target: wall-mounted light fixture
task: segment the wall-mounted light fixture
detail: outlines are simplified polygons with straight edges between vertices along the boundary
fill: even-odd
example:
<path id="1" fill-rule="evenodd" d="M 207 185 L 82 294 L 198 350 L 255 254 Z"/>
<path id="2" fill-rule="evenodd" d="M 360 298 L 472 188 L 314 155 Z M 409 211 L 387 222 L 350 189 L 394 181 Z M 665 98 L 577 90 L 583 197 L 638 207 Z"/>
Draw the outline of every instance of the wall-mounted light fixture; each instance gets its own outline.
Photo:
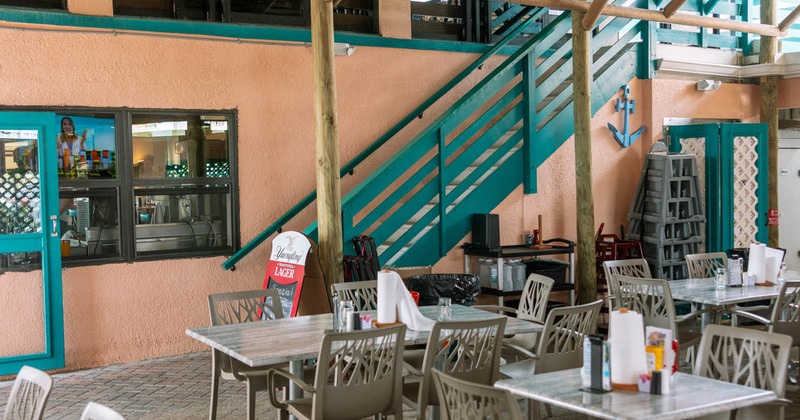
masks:
<path id="1" fill-rule="evenodd" d="M 697 91 L 717 91 L 720 87 L 722 82 L 718 80 L 701 80 L 697 82 Z"/>
<path id="2" fill-rule="evenodd" d="M 350 56 L 354 54 L 356 47 L 351 46 L 347 43 L 336 42 L 334 45 L 334 52 L 335 56 Z"/>

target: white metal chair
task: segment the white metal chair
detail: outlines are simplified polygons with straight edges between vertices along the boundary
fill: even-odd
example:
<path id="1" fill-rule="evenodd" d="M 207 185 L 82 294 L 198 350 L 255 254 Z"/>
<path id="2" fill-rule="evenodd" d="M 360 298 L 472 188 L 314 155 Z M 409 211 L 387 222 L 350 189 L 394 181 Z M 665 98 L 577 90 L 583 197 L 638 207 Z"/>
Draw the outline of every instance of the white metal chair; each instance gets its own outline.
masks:
<path id="1" fill-rule="evenodd" d="M 735 418 L 747 419 L 784 419 L 784 405 L 792 402 L 784 400 L 786 381 L 786 366 L 788 362 L 792 338 L 787 335 L 719 325 L 709 325 L 703 333 L 693 374 L 761 389 L 773 391 L 779 399 L 776 403 L 743 408 L 736 411 Z M 707 418 L 734 418 L 726 413 L 722 415 L 710 416 Z"/>
<path id="2" fill-rule="evenodd" d="M 686 260 L 688 269 L 689 277 L 695 279 L 711 278 L 716 276 L 716 268 L 726 268 L 727 270 L 728 260 L 727 255 L 723 252 L 715 252 L 713 253 L 691 254 L 686 255 Z"/>
<path id="3" fill-rule="evenodd" d="M 787 335 L 792 338 L 792 347 L 800 347 L 800 281 L 786 281 L 782 286 L 778 297 L 773 304 L 770 318 L 768 319 L 753 313 L 739 309 L 729 311 L 735 314 L 761 323 L 766 326 L 768 331 Z M 795 372 L 800 366 L 800 361 L 792 361 L 790 364 L 790 372 Z M 791 381 L 797 384 L 798 378 L 790 376 Z"/>
<path id="4" fill-rule="evenodd" d="M 520 298 L 518 309 L 503 306 L 489 305 L 478 305 L 473 307 L 489 311 L 515 314 L 517 318 L 540 324 L 544 324 L 549 296 L 554 282 L 552 278 L 534 273 L 528 276 Z M 526 355 L 534 351 L 538 341 L 538 333 L 528 333 L 526 334 L 518 334 L 503 340 L 504 352 L 504 357 Z M 518 348 L 525 351 L 521 353 Z"/>
<path id="5" fill-rule="evenodd" d="M 208 300 L 210 317 L 212 326 L 284 318 L 279 295 L 275 289 L 267 289 L 208 295 Z M 257 391 L 266 390 L 268 372 L 271 367 L 251 368 L 217 350 L 212 350 L 212 385 L 209 415 L 209 420 L 215 420 L 218 402 L 220 378 L 245 382 L 247 391 L 247 418 L 253 420 L 255 416 L 255 396 Z"/>
<path id="6" fill-rule="evenodd" d="M 450 376 L 435 369 L 431 372 L 441 406 L 440 415 L 440 420 L 498 419 L 521 420 L 521 415 L 515 398 L 508 392 L 489 385 L 477 384 Z"/>
<path id="7" fill-rule="evenodd" d="M 38 369 L 28 366 L 23 366 L 20 370 L 14 382 L 9 396 L 4 415 L 3 420 L 38 420 L 42 419 L 45 406 L 52 388 L 53 380 L 48 374 Z"/>
<path id="8" fill-rule="evenodd" d="M 638 278 L 652 278 L 651 272 L 648 264 L 645 259 L 628 259 L 622 260 L 603 261 L 603 267 L 606 280 L 608 285 L 610 306 L 612 310 L 620 309 L 616 298 L 618 292 L 615 280 L 615 276 L 619 275 L 624 276 Z"/>
<path id="9" fill-rule="evenodd" d="M 402 419 L 402 356 L 406 326 L 400 325 L 392 327 L 341 333 L 329 333 L 324 336 L 318 357 L 317 369 L 313 386 L 283 369 L 271 369 L 269 377 L 269 401 L 279 410 L 281 419 L 286 419 L 290 413 L 299 419 L 332 420 L 359 419 L 380 414 L 391 414 L 397 419 Z M 275 389 L 284 377 L 295 383 L 312 396 L 279 402 Z"/>
<path id="10" fill-rule="evenodd" d="M 353 302 L 355 311 L 368 311 L 377 309 L 377 280 L 369 280 L 365 281 L 338 283 L 331 284 L 331 292 L 338 292 L 339 301 L 349 300 Z"/>
<path id="11" fill-rule="evenodd" d="M 438 406 L 440 402 L 431 378 L 431 371 L 435 368 L 456 378 L 483 385 L 491 385 L 499 379 L 499 369 L 502 339 L 506 322 L 505 316 L 487 320 L 437 322 L 432 329 L 427 343 L 421 368 L 404 363 L 403 367 L 415 378 L 404 383 L 403 388 L 403 401 L 416 410 L 418 419 L 424 419 L 428 406 Z"/>
<path id="12" fill-rule="evenodd" d="M 681 348 L 687 350 L 687 359 L 693 364 L 694 352 L 693 348 L 700 340 L 700 332 L 695 324 L 697 316 L 713 311 L 700 309 L 696 309 L 684 315 L 677 316 L 668 280 L 659 279 L 638 278 L 616 275 L 615 280 L 618 289 L 617 302 L 620 307 L 626 307 L 643 315 L 644 325 L 668 329 L 672 331 L 673 339 L 678 340 Z M 686 328 L 679 329 L 679 324 L 685 324 Z"/>
<path id="13" fill-rule="evenodd" d="M 502 366 L 499 371 L 506 377 L 517 379 L 528 377 L 537 373 L 543 373 L 579 367 L 583 366 L 583 338 L 596 332 L 598 315 L 603 303 L 602 299 L 592 303 L 574 306 L 555 308 L 551 310 L 546 319 L 544 328 L 540 336 L 536 353 L 526 352 L 529 358 Z M 528 417 L 539 419 L 539 404 L 532 402 L 528 402 Z"/>
<path id="14" fill-rule="evenodd" d="M 125 420 L 123 416 L 116 411 L 104 405 L 94 402 L 89 402 L 86 406 L 79 420 Z"/>

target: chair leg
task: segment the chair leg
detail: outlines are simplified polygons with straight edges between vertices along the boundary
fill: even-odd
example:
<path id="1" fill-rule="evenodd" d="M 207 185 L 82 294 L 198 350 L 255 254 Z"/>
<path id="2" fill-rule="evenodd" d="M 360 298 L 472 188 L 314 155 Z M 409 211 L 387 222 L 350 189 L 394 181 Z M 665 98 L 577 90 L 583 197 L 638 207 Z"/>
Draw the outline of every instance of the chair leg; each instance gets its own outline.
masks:
<path id="1" fill-rule="evenodd" d="M 288 420 L 289 418 L 289 414 L 287 410 L 279 410 L 279 420 Z"/>
<path id="2" fill-rule="evenodd" d="M 219 376 L 213 367 L 212 368 L 211 393 L 210 399 L 209 416 L 209 420 L 216 420 L 217 407 L 218 403 L 219 389 Z"/>
<path id="3" fill-rule="evenodd" d="M 255 400 L 256 388 L 250 379 L 246 380 L 247 405 L 247 420 L 255 420 Z"/>

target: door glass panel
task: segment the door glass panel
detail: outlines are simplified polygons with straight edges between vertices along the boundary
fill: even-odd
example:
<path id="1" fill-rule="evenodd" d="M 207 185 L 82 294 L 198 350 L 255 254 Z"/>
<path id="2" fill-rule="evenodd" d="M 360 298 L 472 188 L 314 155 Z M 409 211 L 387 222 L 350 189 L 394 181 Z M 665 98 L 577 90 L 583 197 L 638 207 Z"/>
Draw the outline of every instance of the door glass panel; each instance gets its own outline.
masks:
<path id="1" fill-rule="evenodd" d="M 0 337 L 5 337 L 0 348 L 0 357 L 15 356 L 36 353 L 43 353 L 45 349 L 45 331 L 43 301 L 43 276 L 41 268 L 41 252 L 0 253 L 0 320 Z"/>
<path id="2" fill-rule="evenodd" d="M 2 144 L 3 158 L 0 164 L 0 226 L 0 233 L 7 234 L 13 234 L 41 232 L 40 198 L 39 175 L 37 153 L 37 142 L 38 132 L 29 130 L 0 130 L 0 144 Z"/>

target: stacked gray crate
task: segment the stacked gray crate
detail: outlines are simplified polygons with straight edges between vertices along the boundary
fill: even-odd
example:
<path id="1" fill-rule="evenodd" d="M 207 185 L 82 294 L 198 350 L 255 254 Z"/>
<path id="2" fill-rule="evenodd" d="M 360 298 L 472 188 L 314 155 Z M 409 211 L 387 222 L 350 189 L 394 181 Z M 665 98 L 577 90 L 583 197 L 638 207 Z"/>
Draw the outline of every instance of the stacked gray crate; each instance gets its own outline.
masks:
<path id="1" fill-rule="evenodd" d="M 636 194 L 628 216 L 631 222 L 628 239 L 641 241 L 644 255 L 651 267 L 653 276 L 670 280 L 688 278 L 688 271 L 685 259 L 687 254 L 698 253 L 704 240 L 702 224 L 705 218 L 699 195 L 697 168 L 694 155 L 678 154 L 647 154 Z"/>

